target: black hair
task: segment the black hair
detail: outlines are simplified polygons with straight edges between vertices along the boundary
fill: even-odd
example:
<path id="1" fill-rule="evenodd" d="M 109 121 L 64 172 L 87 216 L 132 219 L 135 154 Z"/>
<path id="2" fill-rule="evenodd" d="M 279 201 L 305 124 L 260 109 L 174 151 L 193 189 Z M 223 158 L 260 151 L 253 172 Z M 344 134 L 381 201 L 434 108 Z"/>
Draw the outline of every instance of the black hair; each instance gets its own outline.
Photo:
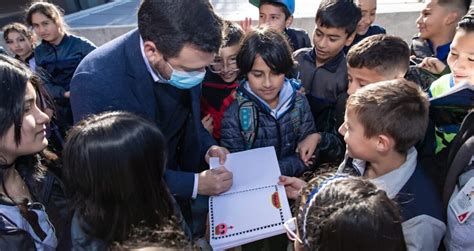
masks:
<path id="1" fill-rule="evenodd" d="M 73 205 L 80 218 L 86 225 L 81 227 L 89 234 L 110 244 L 115 241 L 121 242 L 127 238 L 133 225 L 137 226 L 141 222 L 150 227 L 159 226 L 168 220 L 174 213 L 172 198 L 163 178 L 166 159 L 166 147 L 165 140 L 161 132 L 154 124 L 142 118 L 127 112 L 106 112 L 102 114 L 92 116 L 80 122 L 70 130 L 63 154 L 65 184 L 72 195 Z"/>
<path id="2" fill-rule="evenodd" d="M 357 25 L 361 18 L 361 10 L 354 4 L 352 0 L 322 0 L 317 10 L 315 21 L 319 25 L 323 27 L 332 28 L 344 28 L 346 33 L 349 35 L 353 34 L 355 32 Z"/>
<path id="3" fill-rule="evenodd" d="M 463 30 L 467 32 L 473 32 L 474 30 L 474 10 L 470 10 L 466 15 L 462 17 L 458 24 L 457 28 L 459 31 L 459 29 Z"/>
<path id="4" fill-rule="evenodd" d="M 367 37 L 351 47 L 346 57 L 349 66 L 355 68 L 366 68 L 375 70 L 382 75 L 386 75 L 396 71 L 405 72 L 408 70 L 409 64 L 410 51 L 407 43 L 402 39 L 400 37 L 382 34 L 379 34 Z"/>
<path id="5" fill-rule="evenodd" d="M 303 242 L 304 250 L 327 251 L 362 250 L 367 251 L 385 250 L 390 251 L 405 251 L 406 247 L 402 230 L 400 211 L 395 203 L 389 199 L 386 193 L 368 180 L 358 177 L 354 177 L 341 174 L 335 174 L 325 173 L 310 181 L 306 187 L 302 189 L 301 195 L 297 202 L 297 219 L 298 235 Z"/>
<path id="6" fill-rule="evenodd" d="M 14 130 L 14 139 L 16 144 L 19 145 L 21 141 L 21 129 L 24 113 L 24 100 L 28 83 L 31 83 L 37 92 L 41 89 L 41 80 L 25 65 L 18 60 L 5 55 L 0 55 L 0 138 L 4 137 L 13 124 Z M 38 180 L 42 178 L 46 171 L 46 167 L 42 165 L 41 160 L 43 160 L 49 164 L 56 164 L 52 162 L 57 161 L 57 156 L 47 150 L 43 150 L 40 154 L 33 153 L 29 155 L 21 156 L 17 158 L 15 167 L 22 175 L 25 180 Z M 3 156 L 0 152 L 0 164 L 9 164 Z M 0 170 L 0 176 L 3 176 L 3 170 Z"/>
<path id="7" fill-rule="evenodd" d="M 273 72 L 280 74 L 286 74 L 290 73 L 294 64 L 290 46 L 286 38 L 280 33 L 268 28 L 260 28 L 249 33 L 244 40 L 242 47 L 237 56 L 237 63 L 240 70 L 240 74 L 245 77 L 252 69 L 256 57 L 259 55 Z"/>
<path id="8" fill-rule="evenodd" d="M 265 4 L 271 5 L 280 8 L 282 10 L 285 16 L 285 20 L 292 16 L 292 15 L 286 5 L 277 1 L 269 0 L 260 0 L 260 4 L 259 7 L 260 7 Z"/>
<path id="9" fill-rule="evenodd" d="M 0 137 L 5 135 L 11 126 L 14 125 L 14 138 L 17 145 L 19 145 L 21 138 L 21 128 L 24 110 L 24 99 L 28 81 L 31 81 L 34 77 L 31 71 L 19 61 L 4 55 L 0 55 Z"/>
<path id="10" fill-rule="evenodd" d="M 222 20 L 213 10 L 209 2 L 204 0 L 143 0 L 138 11 L 138 29 L 144 41 L 149 41 L 153 42 L 161 54 L 166 58 L 176 57 L 185 45 L 188 44 L 201 51 L 217 53 L 220 47 L 222 39 Z"/>
<path id="11" fill-rule="evenodd" d="M 244 31 L 243 30 L 239 25 L 225 19 L 224 23 L 223 34 L 223 38 L 221 48 L 233 46 L 241 43 L 245 35 Z"/>

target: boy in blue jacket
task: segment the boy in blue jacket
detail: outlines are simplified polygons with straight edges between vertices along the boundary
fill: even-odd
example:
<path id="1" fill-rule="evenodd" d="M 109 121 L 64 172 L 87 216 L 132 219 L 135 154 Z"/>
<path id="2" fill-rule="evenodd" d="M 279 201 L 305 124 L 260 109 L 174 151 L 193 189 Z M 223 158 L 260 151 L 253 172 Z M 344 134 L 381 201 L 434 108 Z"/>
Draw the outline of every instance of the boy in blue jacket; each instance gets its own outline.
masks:
<path id="1" fill-rule="evenodd" d="M 306 170 L 311 161 L 304 162 L 296 152 L 298 143 L 302 143 L 298 150 L 308 152 L 311 156 L 315 148 L 307 149 L 305 142 L 309 141 L 314 135 L 315 131 L 314 122 L 306 98 L 297 91 L 299 84 L 296 80 L 285 78 L 285 74 L 293 68 L 293 60 L 288 42 L 281 34 L 276 31 L 268 29 L 259 29 L 251 33 L 244 41 L 242 48 L 237 57 L 237 63 L 244 78 L 237 91 L 237 98 L 225 113 L 222 124 L 221 145 L 227 148 L 231 153 L 259 147 L 274 146 L 277 154 L 282 174 L 290 176 L 299 176 Z"/>

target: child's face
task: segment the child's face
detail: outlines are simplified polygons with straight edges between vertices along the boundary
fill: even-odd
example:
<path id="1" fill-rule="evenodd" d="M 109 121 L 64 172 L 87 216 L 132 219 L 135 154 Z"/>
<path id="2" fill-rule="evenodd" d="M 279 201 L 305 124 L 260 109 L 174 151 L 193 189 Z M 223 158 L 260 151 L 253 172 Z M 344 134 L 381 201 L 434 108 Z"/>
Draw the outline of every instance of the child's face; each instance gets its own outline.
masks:
<path id="1" fill-rule="evenodd" d="M 231 83 L 235 81 L 238 75 L 239 71 L 236 60 L 237 55 L 240 49 L 240 45 L 236 43 L 236 45 L 220 48 L 219 53 L 214 60 L 210 65 L 211 70 L 216 73 L 227 83 Z"/>
<path id="2" fill-rule="evenodd" d="M 362 35 L 366 34 L 369 28 L 373 23 L 375 19 L 376 15 L 376 7 L 377 1 L 375 0 L 357 0 L 357 5 L 361 10 L 362 15 L 361 19 L 358 24 L 356 30 L 357 34 Z"/>
<path id="3" fill-rule="evenodd" d="M 444 8 L 438 4 L 438 0 L 427 0 L 425 3 L 420 15 L 416 21 L 416 24 L 419 31 L 419 36 L 424 39 L 432 39 L 438 36 L 448 28 L 445 24 L 445 20 L 449 12 Z"/>
<path id="4" fill-rule="evenodd" d="M 8 47 L 14 54 L 18 56 L 22 59 L 26 58 L 31 55 L 33 49 L 32 45 L 32 41 L 31 41 L 21 33 L 14 31 L 12 31 L 8 33 L 8 34 L 6 42 Z"/>
<path id="5" fill-rule="evenodd" d="M 0 151 L 9 159 L 6 161 L 11 161 L 21 156 L 32 154 L 42 151 L 47 146 L 48 142 L 46 138 L 46 124 L 49 123 L 49 117 L 38 108 L 36 104 L 36 93 L 34 88 L 31 83 L 28 82 L 24 99 L 24 107 L 22 108 L 24 111 L 21 127 L 21 140 L 19 145 L 16 145 L 14 138 L 14 124 L 9 128 L 5 135 L 0 138 Z"/>
<path id="6" fill-rule="evenodd" d="M 345 117 L 344 122 L 340 127 L 338 131 L 342 135 L 347 146 L 347 152 L 350 157 L 367 161 L 369 161 L 372 159 L 371 154 L 375 152 L 375 147 L 376 143 L 374 138 L 367 138 L 364 134 L 365 130 L 363 126 L 360 122 L 358 117 L 356 113 L 350 109 L 346 109 Z"/>
<path id="7" fill-rule="evenodd" d="M 285 28 L 291 25 L 292 19 L 290 16 L 288 19 L 285 19 L 285 13 L 280 7 L 271 5 L 272 4 L 264 4 L 260 6 L 259 11 L 259 27 L 267 26 L 278 31 L 278 32 L 282 32 L 286 29 Z"/>
<path id="8" fill-rule="evenodd" d="M 249 86 L 253 92 L 267 103 L 271 108 L 275 108 L 277 106 L 279 99 L 279 93 L 282 88 L 284 81 L 285 75 L 278 73 L 272 71 L 264 61 L 260 55 L 257 55 L 255 59 L 251 71 L 247 75 Z"/>
<path id="9" fill-rule="evenodd" d="M 37 36 L 46 41 L 57 45 L 61 41 L 63 33 L 60 28 L 53 20 L 38 12 L 37 12 L 33 14 L 32 15 L 31 20 L 33 29 Z"/>
<path id="10" fill-rule="evenodd" d="M 323 64 L 327 62 L 336 56 L 346 45 L 350 45 L 354 39 L 355 33 L 349 36 L 346 32 L 344 28 L 330 28 L 321 26 L 318 20 L 313 34 L 313 43 L 316 51 L 317 57 L 317 63 Z"/>
<path id="11" fill-rule="evenodd" d="M 474 32 L 467 32 L 463 30 L 458 30 L 455 35 L 453 40 L 451 44 L 451 49 L 447 59 L 447 62 L 452 72 L 455 84 L 459 84 L 467 81 L 471 84 L 474 84 Z"/>
<path id="12" fill-rule="evenodd" d="M 347 92 L 351 96 L 355 91 L 364 86 L 369 84 L 398 78 L 401 76 L 391 75 L 384 75 L 380 73 L 375 69 L 370 69 L 366 67 L 358 68 L 347 65 L 348 71 L 348 78 L 349 84 Z M 403 76 L 404 72 L 399 75 Z"/>

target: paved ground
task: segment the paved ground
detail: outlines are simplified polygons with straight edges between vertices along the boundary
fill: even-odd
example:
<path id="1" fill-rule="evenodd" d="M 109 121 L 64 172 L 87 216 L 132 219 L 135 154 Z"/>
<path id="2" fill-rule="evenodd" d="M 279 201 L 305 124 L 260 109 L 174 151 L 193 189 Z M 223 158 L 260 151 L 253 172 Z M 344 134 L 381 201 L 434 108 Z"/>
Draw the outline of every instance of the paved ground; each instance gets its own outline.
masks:
<path id="1" fill-rule="evenodd" d="M 100 6 L 66 16 L 66 22 L 73 28 L 91 27 L 112 26 L 126 26 L 136 24 L 136 13 L 140 0 L 116 0 L 116 1 Z M 248 16 L 255 20 L 258 18 L 258 13 L 255 7 L 248 3 L 248 0 L 210 0 L 218 13 L 227 19 L 232 20 L 240 20 Z M 400 12 L 418 10 L 421 8 L 421 4 L 416 0 L 379 0 L 378 12 L 382 13 L 395 11 Z M 303 18 L 314 17 L 318 5 L 320 0 L 297 0 L 295 15 L 294 13 L 295 18 Z"/>

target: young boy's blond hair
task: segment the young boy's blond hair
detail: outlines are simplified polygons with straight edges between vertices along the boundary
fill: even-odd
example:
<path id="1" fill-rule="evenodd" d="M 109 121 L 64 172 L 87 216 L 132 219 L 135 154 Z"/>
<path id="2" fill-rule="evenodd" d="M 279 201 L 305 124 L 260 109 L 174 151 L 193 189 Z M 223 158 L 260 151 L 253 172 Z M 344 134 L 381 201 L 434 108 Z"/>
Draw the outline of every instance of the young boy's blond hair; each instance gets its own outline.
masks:
<path id="1" fill-rule="evenodd" d="M 412 82 L 402 79 L 394 79 L 396 80 L 385 81 L 374 84 L 368 85 L 358 90 L 348 98 L 346 106 L 346 111 L 353 111 L 364 128 L 364 133 L 367 138 L 373 137 L 380 134 L 385 134 L 391 137 L 395 141 L 394 148 L 397 152 L 404 154 L 413 146 L 424 137 L 428 122 L 429 102 L 427 96 L 419 86 Z"/>

